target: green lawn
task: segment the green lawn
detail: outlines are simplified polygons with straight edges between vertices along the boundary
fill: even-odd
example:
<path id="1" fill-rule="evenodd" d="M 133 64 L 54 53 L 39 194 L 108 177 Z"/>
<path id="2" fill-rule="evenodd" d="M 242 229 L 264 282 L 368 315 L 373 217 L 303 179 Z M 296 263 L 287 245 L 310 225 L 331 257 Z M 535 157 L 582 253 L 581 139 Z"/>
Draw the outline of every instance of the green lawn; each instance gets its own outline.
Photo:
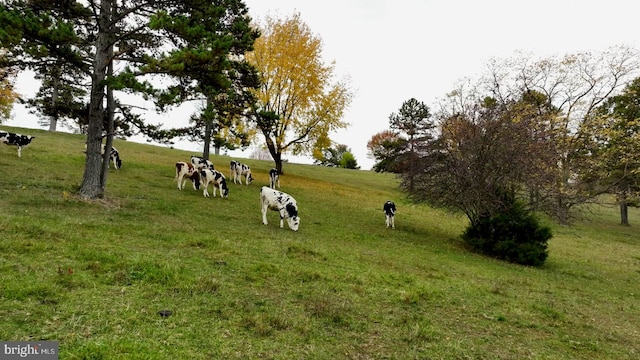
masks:
<path id="1" fill-rule="evenodd" d="M 258 190 L 268 183 L 268 171 L 274 163 L 248 159 L 237 159 L 251 166 L 256 180 L 249 186 L 230 183 L 229 198 L 205 198 L 189 184 L 180 192 L 174 180 L 174 162 L 189 160 L 190 152 L 115 140 L 124 164 L 122 170 L 110 170 L 105 200 L 83 201 L 74 195 L 81 182 L 84 165 L 84 138 L 78 135 L 2 126 L 6 130 L 37 136 L 19 159 L 14 148 L 0 144 L 0 340 L 59 340 L 60 359 L 640 359 L 640 211 L 630 210 L 631 227 L 620 227 L 616 208 L 599 206 L 583 212 L 583 218 L 571 226 L 552 225 L 548 262 L 541 268 L 522 267 L 468 252 L 459 237 L 467 223 L 465 217 L 410 203 L 398 189 L 394 175 L 287 163 L 281 189 L 297 198 L 301 221 L 299 232 L 279 228 L 278 214 L 269 212 L 269 225 L 262 226 Z M 395 230 L 385 228 L 382 204 L 390 198 L 398 205 Z M 216 168 L 228 176 L 230 157 L 211 156 Z M 169 309 L 173 315 L 163 318 L 157 312 Z"/>

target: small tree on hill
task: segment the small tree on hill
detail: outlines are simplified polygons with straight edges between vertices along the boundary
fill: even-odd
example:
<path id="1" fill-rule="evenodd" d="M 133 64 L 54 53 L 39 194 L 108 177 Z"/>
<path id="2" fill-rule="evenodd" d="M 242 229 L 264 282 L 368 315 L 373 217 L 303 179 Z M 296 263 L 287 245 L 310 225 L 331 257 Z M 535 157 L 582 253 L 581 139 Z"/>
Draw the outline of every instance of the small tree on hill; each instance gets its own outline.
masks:
<path id="1" fill-rule="evenodd" d="M 413 179 L 416 174 L 414 171 L 415 167 L 413 165 L 423 151 L 424 146 L 432 139 L 432 131 L 435 125 L 430 121 L 431 115 L 430 110 L 428 106 L 412 97 L 403 103 L 398 113 L 393 113 L 389 116 L 390 128 L 400 133 L 406 135 L 407 145 L 406 150 L 395 159 L 399 167 L 409 181 L 408 185 L 410 190 L 413 188 Z"/>
<path id="2" fill-rule="evenodd" d="M 397 173 L 402 170 L 398 159 L 407 148 L 407 141 L 395 132 L 390 130 L 385 130 L 375 134 L 374 134 L 367 144 L 368 156 L 376 160 L 376 162 L 373 167 L 373 170 L 377 172 L 392 172 Z"/>
<path id="3" fill-rule="evenodd" d="M 315 163 L 321 165 L 325 166 L 338 167 L 352 169 L 359 169 L 357 162 L 349 147 L 343 144 L 339 144 L 334 147 L 330 147 L 326 148 L 319 154 L 315 152 L 314 157 L 316 158 Z"/>

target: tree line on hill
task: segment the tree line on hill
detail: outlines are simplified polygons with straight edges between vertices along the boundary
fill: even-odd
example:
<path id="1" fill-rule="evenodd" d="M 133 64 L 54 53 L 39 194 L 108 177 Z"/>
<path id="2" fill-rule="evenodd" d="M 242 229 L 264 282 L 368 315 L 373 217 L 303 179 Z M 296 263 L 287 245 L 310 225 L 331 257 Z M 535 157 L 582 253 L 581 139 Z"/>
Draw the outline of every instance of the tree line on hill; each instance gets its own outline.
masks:
<path id="1" fill-rule="evenodd" d="M 334 67 L 321 61 L 322 42 L 296 14 L 282 19 L 267 18 L 262 24 L 253 23 L 245 4 L 239 0 L 157 0 L 124 2 L 113 0 L 79 1 L 13 0 L 0 3 L 0 83 L 4 92 L 0 94 L 0 110 L 6 115 L 16 97 L 7 82 L 10 76 L 26 69 L 33 69 L 41 86 L 34 99 L 20 99 L 44 118 L 53 132 L 59 123 L 77 128 L 87 136 L 85 169 L 78 195 L 90 199 L 104 196 L 108 171 L 101 152 L 101 145 L 106 138 L 107 155 L 114 138 L 142 134 L 155 141 L 170 143 L 177 138 L 203 142 L 203 156 L 208 159 L 210 150 L 245 148 L 258 135 L 262 136 L 277 169 L 282 173 L 283 153 L 318 154 L 333 146 L 329 133 L 348 125 L 342 120 L 344 111 L 351 101 L 352 95 L 348 82 L 334 80 Z M 191 101 L 199 106 L 189 118 L 189 126 L 168 129 L 148 122 L 140 105 L 127 103 L 122 94 L 135 94 L 143 100 L 152 100 L 158 113 Z"/>

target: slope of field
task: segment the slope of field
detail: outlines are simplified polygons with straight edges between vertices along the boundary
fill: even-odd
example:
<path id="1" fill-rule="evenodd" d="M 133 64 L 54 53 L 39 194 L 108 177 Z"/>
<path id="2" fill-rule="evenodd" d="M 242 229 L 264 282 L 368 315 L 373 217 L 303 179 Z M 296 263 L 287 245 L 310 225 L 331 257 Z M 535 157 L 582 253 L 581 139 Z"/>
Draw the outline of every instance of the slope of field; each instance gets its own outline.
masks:
<path id="1" fill-rule="evenodd" d="M 110 170 L 105 199 L 85 202 L 74 195 L 81 181 L 84 164 L 84 138 L 78 135 L 2 126 L 6 130 L 37 136 L 19 159 L 13 147 L 0 146 L 0 340 L 59 340 L 60 359 L 583 359 L 636 359 L 640 357 L 640 227 L 620 227 L 614 207 L 594 207 L 572 226 L 551 225 L 554 233 L 547 262 L 542 268 L 521 267 L 468 252 L 460 238 L 467 218 L 409 202 L 399 190 L 394 175 L 286 163 L 281 188 L 297 199 L 301 218 L 300 232 L 278 228 L 279 216 L 271 211 L 267 227 L 260 222 L 259 188 L 267 184 L 271 162 L 237 158 L 252 167 L 256 181 L 249 186 L 230 183 L 229 198 L 205 198 L 189 184 L 180 192 L 174 180 L 174 162 L 189 160 L 189 152 L 115 140 L 124 163 L 122 170 Z M 382 205 L 389 198 L 397 203 L 396 230 L 385 229 Z M 228 176 L 229 156 L 211 156 L 216 168 Z M 640 212 L 632 208 L 630 222 L 640 222 Z M 172 312 L 169 316 L 158 315 L 163 309 Z"/>

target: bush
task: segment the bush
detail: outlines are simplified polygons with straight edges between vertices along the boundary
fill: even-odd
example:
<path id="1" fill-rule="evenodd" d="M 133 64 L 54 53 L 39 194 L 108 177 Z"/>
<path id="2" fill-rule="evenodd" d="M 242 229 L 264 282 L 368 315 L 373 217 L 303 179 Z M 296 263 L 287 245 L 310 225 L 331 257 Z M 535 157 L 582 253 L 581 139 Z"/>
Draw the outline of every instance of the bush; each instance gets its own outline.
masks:
<path id="1" fill-rule="evenodd" d="M 541 226 L 531 212 L 526 210 L 518 203 L 513 201 L 509 207 L 490 216 L 483 217 L 468 227 L 463 234 L 463 238 L 475 251 L 511 262 L 526 265 L 539 266 L 543 264 L 548 255 L 547 248 L 547 242 L 552 236 L 550 228 Z"/>

